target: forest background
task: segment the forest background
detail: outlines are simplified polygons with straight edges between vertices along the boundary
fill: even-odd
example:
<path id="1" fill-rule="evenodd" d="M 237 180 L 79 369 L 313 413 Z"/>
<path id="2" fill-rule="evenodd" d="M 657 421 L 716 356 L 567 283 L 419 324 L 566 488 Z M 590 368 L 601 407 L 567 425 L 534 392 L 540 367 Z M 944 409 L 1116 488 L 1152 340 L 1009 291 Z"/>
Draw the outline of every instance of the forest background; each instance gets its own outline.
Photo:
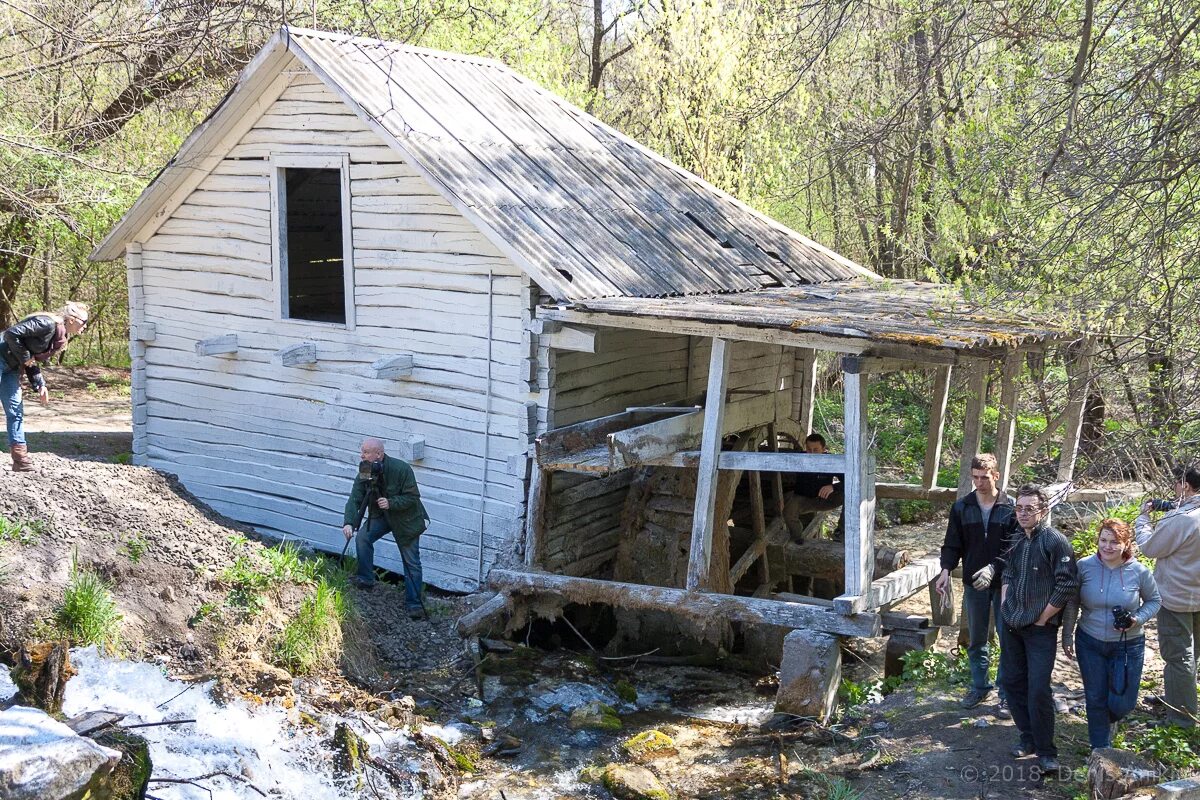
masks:
<path id="1" fill-rule="evenodd" d="M 708 0 L 280 0 L 0 0 L 0 323 L 75 297 L 93 303 L 95 320 L 67 363 L 126 365 L 127 298 L 123 263 L 91 263 L 85 257 L 231 85 L 238 72 L 282 22 L 498 58 L 695 173 L 796 229 L 887 277 L 936 280 L 958 285 L 972 303 L 1086 331 L 1097 344 L 1084 431 L 1083 475 L 1101 479 L 1154 478 L 1171 462 L 1197 454 L 1200 432 L 1194 400 L 1200 379 L 1197 261 L 1200 188 L 1200 8 L 1191 0 L 979 0 L 852 0 L 823 2 Z M 919 476 L 932 376 L 905 372 L 872 385 L 871 402 L 883 474 L 899 479 Z M 1079 351 L 1067 348 L 1024 364 L 1017 452 L 1057 418 L 1067 387 L 1064 363 Z M 817 425 L 837 439 L 841 403 L 829 395 L 818 408 Z M 1047 443 L 1023 470 L 1027 478 L 1049 470 L 1057 453 Z M 950 420 L 944 464 L 952 464 L 962 419 Z M 824 389 L 837 390 L 833 363 L 822 374 Z M 944 485 L 956 484 L 957 469 L 947 465 Z"/>

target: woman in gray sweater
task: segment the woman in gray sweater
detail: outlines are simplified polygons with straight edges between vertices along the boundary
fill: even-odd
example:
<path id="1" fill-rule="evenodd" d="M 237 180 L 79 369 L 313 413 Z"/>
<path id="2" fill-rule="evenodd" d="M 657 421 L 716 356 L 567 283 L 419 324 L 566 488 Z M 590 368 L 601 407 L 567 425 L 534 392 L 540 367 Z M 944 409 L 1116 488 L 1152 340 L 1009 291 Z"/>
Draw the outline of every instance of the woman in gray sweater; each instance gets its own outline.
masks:
<path id="1" fill-rule="evenodd" d="M 1161 603 L 1158 589 L 1151 571 L 1134 558 L 1135 548 L 1131 527 L 1121 520 L 1110 518 L 1101 522 L 1097 553 L 1078 561 L 1081 588 L 1078 597 L 1070 602 L 1064 611 L 1063 650 L 1069 658 L 1077 658 L 1085 692 L 1085 704 L 1090 745 L 1093 749 L 1110 747 L 1116 723 L 1135 707 L 1144 661 L 1145 638 L 1143 627 L 1159 610 Z"/>

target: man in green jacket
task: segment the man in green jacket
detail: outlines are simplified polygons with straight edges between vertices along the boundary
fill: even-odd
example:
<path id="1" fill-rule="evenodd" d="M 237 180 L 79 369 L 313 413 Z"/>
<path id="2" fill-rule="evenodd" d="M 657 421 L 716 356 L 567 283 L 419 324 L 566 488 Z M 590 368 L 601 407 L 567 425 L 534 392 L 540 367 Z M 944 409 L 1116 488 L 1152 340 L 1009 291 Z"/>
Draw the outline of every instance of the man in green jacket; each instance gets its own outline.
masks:
<path id="1" fill-rule="evenodd" d="M 356 536 L 357 574 L 351 581 L 360 588 L 370 591 L 374 584 L 374 543 L 390 532 L 394 537 L 402 560 L 405 579 L 405 605 L 410 618 L 419 620 L 424 614 L 422 599 L 423 589 L 419 544 L 419 538 L 428 525 L 429 517 L 422 503 L 413 470 L 407 462 L 386 455 L 384 444 L 379 438 L 363 439 L 360 451 L 362 462 L 349 499 L 345 507 L 343 534 L 348 542 L 355 534 L 355 526 L 361 525 Z M 364 509 L 367 513 L 365 523 L 362 519 Z"/>

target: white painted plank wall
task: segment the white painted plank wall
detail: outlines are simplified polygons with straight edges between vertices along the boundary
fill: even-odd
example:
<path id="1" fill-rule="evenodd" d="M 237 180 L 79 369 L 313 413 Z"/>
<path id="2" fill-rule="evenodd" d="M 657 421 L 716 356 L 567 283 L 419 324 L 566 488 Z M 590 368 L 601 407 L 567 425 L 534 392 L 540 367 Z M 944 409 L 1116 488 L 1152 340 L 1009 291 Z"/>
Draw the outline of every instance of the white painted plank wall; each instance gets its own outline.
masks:
<path id="1" fill-rule="evenodd" d="M 413 465 L 433 524 L 422 539 L 425 579 L 447 589 L 468 589 L 477 586 L 481 540 L 486 568 L 519 537 L 525 502 L 524 474 L 510 474 L 509 457 L 526 451 L 529 433 L 521 424 L 530 396 L 520 363 L 528 354 L 524 275 L 314 77 L 299 76 L 143 247 L 138 318 L 158 326 L 155 340 L 144 344 L 144 421 L 134 452 L 142 462 L 178 474 L 188 489 L 220 511 L 271 533 L 300 537 L 326 549 L 341 551 L 341 512 L 353 478 L 359 440 L 366 435 L 382 435 L 393 454 L 409 435 L 425 439 L 425 458 Z M 356 328 L 274 318 L 277 287 L 272 278 L 269 156 L 273 153 L 349 153 L 355 276 Z M 375 379 L 369 365 L 382 355 L 412 353 L 412 377 L 394 381 Z M 271 358 L 276 351 L 303 341 L 316 344 L 317 363 L 286 368 Z M 237 354 L 197 357 L 194 342 L 229 333 L 238 335 Z M 383 542 L 376 553 L 380 566 L 402 571 L 396 547 Z M 489 285 L 492 291 L 492 352 L 490 422 L 487 401 Z"/>

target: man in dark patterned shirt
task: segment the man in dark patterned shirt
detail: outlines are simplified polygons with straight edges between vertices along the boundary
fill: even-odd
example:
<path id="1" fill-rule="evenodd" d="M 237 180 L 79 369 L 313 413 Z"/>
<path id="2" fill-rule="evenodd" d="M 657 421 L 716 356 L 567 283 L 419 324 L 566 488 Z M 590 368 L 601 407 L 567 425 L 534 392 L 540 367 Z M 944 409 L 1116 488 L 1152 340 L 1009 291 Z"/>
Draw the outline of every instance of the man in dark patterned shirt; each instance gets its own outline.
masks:
<path id="1" fill-rule="evenodd" d="M 1077 594 L 1080 584 L 1072 546 L 1064 536 L 1046 523 L 1049 507 L 1049 498 L 1039 485 L 1027 484 L 1018 489 L 1015 505 L 1016 519 L 1025 536 L 1018 537 L 1006 559 L 1002 589 L 1002 608 L 1001 671 L 1013 719 L 1020 733 L 1020 742 L 1011 753 L 1017 758 L 1036 753 L 1042 772 L 1057 772 L 1059 767 L 1054 739 L 1055 710 L 1051 688 L 1051 677 L 1056 657 L 1063 607 Z"/>

